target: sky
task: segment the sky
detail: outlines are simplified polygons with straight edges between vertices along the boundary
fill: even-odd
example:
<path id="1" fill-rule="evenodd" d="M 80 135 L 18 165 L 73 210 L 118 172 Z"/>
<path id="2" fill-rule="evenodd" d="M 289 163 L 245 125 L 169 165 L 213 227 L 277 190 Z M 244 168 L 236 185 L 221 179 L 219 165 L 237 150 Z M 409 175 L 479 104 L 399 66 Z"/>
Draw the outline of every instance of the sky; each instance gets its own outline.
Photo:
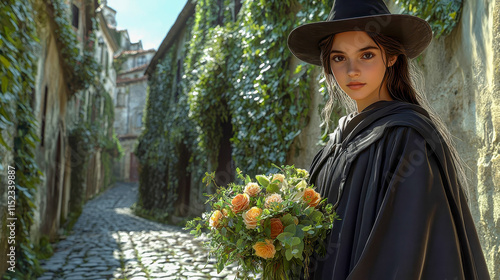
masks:
<path id="1" fill-rule="evenodd" d="M 152 48 L 157 50 L 161 43 L 172 26 L 188 0 L 108 0 L 108 6 L 117 11 L 116 15 L 117 29 L 120 30 L 127 29 L 132 43 L 142 40 L 143 48 L 148 49 Z"/>

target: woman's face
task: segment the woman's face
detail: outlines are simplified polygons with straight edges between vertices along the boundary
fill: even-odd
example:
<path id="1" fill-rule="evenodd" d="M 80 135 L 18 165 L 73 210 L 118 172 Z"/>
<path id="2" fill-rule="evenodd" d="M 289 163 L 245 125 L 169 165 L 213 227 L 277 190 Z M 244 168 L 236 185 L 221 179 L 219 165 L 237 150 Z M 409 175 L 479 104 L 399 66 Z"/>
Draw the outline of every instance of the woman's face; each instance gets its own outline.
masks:
<path id="1" fill-rule="evenodd" d="M 388 92 L 386 84 L 381 85 L 386 69 L 385 62 L 385 56 L 368 34 L 362 31 L 349 31 L 335 34 L 330 55 L 330 64 L 332 72 L 337 82 L 344 91 L 357 103 L 358 111 L 361 111 L 368 106 L 373 103 L 380 100 L 392 100 Z M 396 56 L 390 60 L 389 67 L 396 61 Z"/>

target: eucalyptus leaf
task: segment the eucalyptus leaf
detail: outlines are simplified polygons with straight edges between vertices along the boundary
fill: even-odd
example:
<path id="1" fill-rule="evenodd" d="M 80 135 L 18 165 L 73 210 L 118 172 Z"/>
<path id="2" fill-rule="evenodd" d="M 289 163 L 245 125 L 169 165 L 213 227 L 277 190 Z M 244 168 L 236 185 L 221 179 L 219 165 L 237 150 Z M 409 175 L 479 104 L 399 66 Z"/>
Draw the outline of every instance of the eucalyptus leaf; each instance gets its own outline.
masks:
<path id="1" fill-rule="evenodd" d="M 296 225 L 293 223 L 289 225 L 284 228 L 284 232 L 287 232 L 293 234 L 291 235 L 295 235 L 296 231 Z"/>
<path id="2" fill-rule="evenodd" d="M 258 175 L 257 174 L 256 179 L 262 187 L 267 188 L 267 187 L 269 184 L 270 183 L 268 178 L 266 176 L 262 175 Z"/>
<path id="3" fill-rule="evenodd" d="M 285 252 L 287 262 L 288 260 L 289 262 L 292 258 L 293 257 L 291 249 L 287 249 Z"/>
<path id="4" fill-rule="evenodd" d="M 276 193 L 280 191 L 280 186 L 279 188 L 278 184 L 269 184 L 266 189 L 266 192 L 269 193 Z"/>

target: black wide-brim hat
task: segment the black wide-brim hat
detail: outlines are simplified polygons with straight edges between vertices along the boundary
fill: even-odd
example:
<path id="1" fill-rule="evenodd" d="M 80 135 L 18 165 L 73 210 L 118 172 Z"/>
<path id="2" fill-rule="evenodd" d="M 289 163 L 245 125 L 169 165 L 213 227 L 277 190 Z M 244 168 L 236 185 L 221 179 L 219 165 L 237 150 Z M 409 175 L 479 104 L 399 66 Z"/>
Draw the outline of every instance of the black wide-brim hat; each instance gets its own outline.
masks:
<path id="1" fill-rule="evenodd" d="M 414 58 L 424 51 L 430 43 L 432 39 L 432 31 L 430 25 L 424 20 L 414 16 L 399 14 L 391 14 L 385 3 L 381 0 L 336 0 L 333 5 L 332 10 L 326 21 L 311 23 L 300 26 L 291 31 L 288 38 L 288 46 L 292 53 L 299 59 L 308 63 L 321 66 L 320 50 L 319 43 L 325 38 L 333 34 L 350 31 L 362 31 L 382 34 L 397 40 L 404 46 L 408 58 Z"/>

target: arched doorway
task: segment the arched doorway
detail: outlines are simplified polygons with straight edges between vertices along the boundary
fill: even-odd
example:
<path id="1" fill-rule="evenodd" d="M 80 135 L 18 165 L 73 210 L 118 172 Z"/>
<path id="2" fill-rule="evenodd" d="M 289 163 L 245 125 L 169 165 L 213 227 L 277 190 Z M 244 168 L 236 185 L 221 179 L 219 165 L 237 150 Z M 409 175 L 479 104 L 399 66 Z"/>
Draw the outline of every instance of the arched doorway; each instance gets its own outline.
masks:
<path id="1" fill-rule="evenodd" d="M 222 131 L 222 136 L 219 143 L 219 151 L 217 159 L 217 167 L 215 175 L 215 179 L 218 186 L 226 186 L 230 183 L 234 181 L 235 171 L 234 163 L 232 157 L 232 148 L 230 140 L 233 136 L 233 130 L 230 116 L 226 120 L 222 120 L 220 123 Z"/>

